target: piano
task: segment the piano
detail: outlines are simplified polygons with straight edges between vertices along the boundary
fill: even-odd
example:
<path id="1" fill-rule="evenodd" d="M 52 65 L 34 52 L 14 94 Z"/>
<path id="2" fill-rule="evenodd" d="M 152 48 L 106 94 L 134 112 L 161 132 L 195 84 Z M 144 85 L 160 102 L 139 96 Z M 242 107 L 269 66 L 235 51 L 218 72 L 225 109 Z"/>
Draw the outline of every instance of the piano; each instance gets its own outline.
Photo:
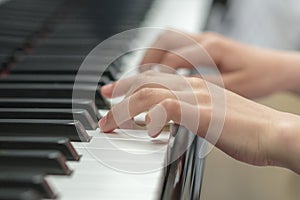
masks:
<path id="1" fill-rule="evenodd" d="M 101 63 L 117 50 L 118 45 L 127 46 L 134 42 L 149 43 L 151 38 L 144 34 L 138 34 L 133 37 L 118 40 L 116 45 L 109 46 L 105 57 L 96 58 L 97 67 L 83 72 L 79 79 L 76 79 L 78 71 L 87 54 L 97 45 L 108 38 L 123 31 L 140 27 L 173 27 L 190 31 L 200 31 L 205 29 L 205 25 L 212 1 L 206 0 L 129 0 L 5 0 L 0 2 L 0 157 L 0 199 L 60 199 L 64 200 L 89 199 L 177 199 L 183 200 L 200 198 L 204 160 L 199 157 L 198 153 L 205 143 L 202 139 L 196 137 L 183 127 L 174 124 L 157 139 L 150 139 L 143 129 L 122 130 L 118 128 L 113 134 L 103 134 L 99 129 L 97 123 L 101 116 L 100 111 L 110 109 L 110 102 L 102 97 L 98 90 L 101 86 L 116 80 L 132 66 L 137 64 L 142 55 L 138 54 L 127 54 L 114 61 L 105 69 L 101 67 Z M 74 97 L 74 80 L 80 86 L 75 89 L 82 95 Z M 97 73 L 103 74 L 100 79 Z M 183 148 L 188 150 L 181 153 Z"/>

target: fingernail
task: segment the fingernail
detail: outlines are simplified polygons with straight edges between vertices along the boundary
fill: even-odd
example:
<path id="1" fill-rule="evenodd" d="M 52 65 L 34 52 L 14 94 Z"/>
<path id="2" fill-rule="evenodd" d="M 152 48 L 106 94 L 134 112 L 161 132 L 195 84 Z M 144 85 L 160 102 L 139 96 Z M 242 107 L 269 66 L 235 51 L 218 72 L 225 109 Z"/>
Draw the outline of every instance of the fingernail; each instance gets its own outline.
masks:
<path id="1" fill-rule="evenodd" d="M 149 134 L 150 137 L 155 138 L 159 136 L 160 132 L 158 132 L 154 134 Z"/>
<path id="2" fill-rule="evenodd" d="M 150 124 L 151 120 L 149 116 L 150 115 L 146 115 L 145 120 L 146 125 Z"/>
<path id="3" fill-rule="evenodd" d="M 110 89 L 112 86 L 112 84 L 108 84 L 103 86 L 102 85 L 101 89 L 106 90 Z"/>
<path id="4" fill-rule="evenodd" d="M 99 124 L 100 128 L 105 126 L 105 125 L 107 121 L 107 117 L 105 117 L 107 116 L 103 117 L 99 120 Z"/>
<path id="5" fill-rule="evenodd" d="M 159 131 L 148 130 L 147 132 L 150 137 L 155 138 L 160 134 L 161 130 Z"/>
<path id="6" fill-rule="evenodd" d="M 165 124 L 167 117 L 167 116 L 166 112 L 162 106 L 158 104 L 151 109 L 149 111 L 147 115 L 145 120 L 148 134 L 151 137 L 157 137 L 163 128 Z"/>
<path id="7" fill-rule="evenodd" d="M 156 134 L 157 136 L 157 134 L 152 132 L 150 126 L 151 120 L 149 115 L 146 115 L 145 120 L 146 125 L 148 134 L 149 136 L 154 138 Z"/>

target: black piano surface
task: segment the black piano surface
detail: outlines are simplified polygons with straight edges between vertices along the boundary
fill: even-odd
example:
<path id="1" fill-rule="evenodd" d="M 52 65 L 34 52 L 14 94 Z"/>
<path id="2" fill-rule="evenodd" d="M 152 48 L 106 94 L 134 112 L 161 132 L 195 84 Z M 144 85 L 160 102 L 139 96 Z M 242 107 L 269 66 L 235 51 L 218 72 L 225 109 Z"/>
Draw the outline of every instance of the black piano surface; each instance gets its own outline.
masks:
<path id="1" fill-rule="evenodd" d="M 0 199 L 56 199 L 57 195 L 45 178 L 48 175 L 70 176 L 73 171 L 66 166 L 66 161 L 79 162 L 80 156 L 72 145 L 71 141 L 84 142 L 89 142 L 90 138 L 86 131 L 96 129 L 98 120 L 102 117 L 98 114 L 98 109 L 109 108 L 109 105 L 97 90 L 103 85 L 116 80 L 116 75 L 121 69 L 122 60 L 114 62 L 106 69 L 99 66 L 98 70 L 102 73 L 101 79 L 95 75 L 95 70 L 85 71 L 79 80 L 80 87 L 75 87 L 82 93 L 84 98 L 74 98 L 72 94 L 77 72 L 83 60 L 92 49 L 105 39 L 119 32 L 138 27 L 143 20 L 146 12 L 151 5 L 153 0 L 27 0 L 10 0 L 0 4 Z M 162 184 L 161 199 L 199 199 L 203 167 L 203 162 L 198 159 L 195 153 L 200 144 L 197 138 L 195 140 L 184 136 L 183 142 L 194 143 L 193 147 L 166 169 L 166 178 Z M 188 134 L 186 129 L 175 139 L 176 143 L 180 142 L 182 136 Z M 183 177 L 183 183 L 175 185 L 178 176 Z M 128 37 L 118 43 L 128 44 Z M 186 169 L 182 166 L 190 163 L 190 167 Z M 95 91 L 93 96 L 89 95 L 91 91 Z M 115 51 L 113 46 L 108 51 Z M 174 145 L 169 151 L 174 151 Z M 95 79 L 98 84 L 94 87 Z M 187 191 L 191 188 L 186 198 Z M 100 63 L 103 58 L 99 58 Z M 168 152 L 171 156 L 172 152 Z"/>
<path id="2" fill-rule="evenodd" d="M 96 130 L 99 117 L 98 109 L 109 108 L 108 104 L 102 97 L 97 89 L 93 97 L 86 95 L 79 99 L 72 98 L 73 86 L 76 78 L 76 74 L 83 60 L 94 47 L 107 38 L 119 32 L 139 26 L 151 4 L 151 0 L 51 0 L 11 0 L 0 4 L 0 159 L 0 199 L 40 199 L 49 198 L 54 200 L 57 196 L 45 178 L 48 174 L 55 175 L 69 176 L 73 172 L 66 166 L 66 161 L 79 162 L 80 156 L 72 145 L 71 141 L 89 142 L 90 138 L 85 130 Z M 96 70 L 103 71 L 103 76 L 98 82 L 98 87 L 115 80 L 116 74 L 120 69 L 120 64 L 113 64 L 107 69 L 100 67 Z M 79 81 L 82 94 L 89 93 L 96 88 L 91 86 L 97 79 L 91 69 Z M 127 44 L 129 42 L 125 39 L 119 43 Z M 115 51 L 112 46 L 109 51 Z M 98 58 L 100 63 L 102 58 Z"/>

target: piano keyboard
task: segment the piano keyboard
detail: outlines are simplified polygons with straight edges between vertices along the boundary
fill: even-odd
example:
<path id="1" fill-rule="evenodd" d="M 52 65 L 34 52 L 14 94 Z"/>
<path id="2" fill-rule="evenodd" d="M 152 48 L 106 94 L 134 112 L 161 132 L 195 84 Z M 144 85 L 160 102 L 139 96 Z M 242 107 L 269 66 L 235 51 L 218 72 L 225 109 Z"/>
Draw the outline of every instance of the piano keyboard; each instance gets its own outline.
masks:
<path id="1" fill-rule="evenodd" d="M 0 2 L 0 159 L 0 199 L 61 199 L 65 200 L 92 199 L 172 199 L 161 195 L 165 174 L 164 166 L 169 140 L 169 132 L 164 132 L 159 138 L 150 139 L 144 130 L 117 130 L 111 134 L 104 134 L 99 131 L 97 123 L 101 117 L 99 110 L 107 109 L 111 106 L 96 90 L 95 99 L 85 98 L 76 99 L 72 98 L 74 81 L 78 70 L 86 55 L 103 40 L 122 31 L 143 26 L 169 27 L 182 28 L 189 31 L 198 31 L 203 29 L 211 2 L 207 0 L 174 1 L 170 0 L 111 0 L 107 1 L 91 0 L 87 1 L 81 0 L 11 0 Z M 117 79 L 129 69 L 125 67 L 137 63 L 142 55 L 135 54 L 126 56 L 120 61 L 111 64 L 108 69 L 96 69 L 103 70 L 103 75 L 98 83 L 98 88 Z M 80 77 L 80 94 L 88 94 L 95 88 L 90 85 L 99 78 L 94 75 L 95 71 L 84 71 L 85 75 Z M 146 44 L 150 41 L 147 35 L 140 35 L 133 39 L 142 41 Z M 129 45 L 127 38 L 117 42 Z M 114 46 L 107 50 L 114 52 Z"/>

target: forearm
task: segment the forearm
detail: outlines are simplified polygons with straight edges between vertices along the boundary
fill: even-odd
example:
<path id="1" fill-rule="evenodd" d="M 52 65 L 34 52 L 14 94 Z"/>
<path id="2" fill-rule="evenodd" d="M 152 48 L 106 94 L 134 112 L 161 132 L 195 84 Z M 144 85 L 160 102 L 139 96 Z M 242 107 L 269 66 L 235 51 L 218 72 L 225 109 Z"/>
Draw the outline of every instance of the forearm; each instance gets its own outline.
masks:
<path id="1" fill-rule="evenodd" d="M 287 168 L 299 174 L 300 176 L 300 116 L 288 113 L 280 112 L 248 100 L 240 98 L 238 102 L 229 92 L 227 96 L 228 101 L 227 104 L 231 106 L 227 108 L 226 117 L 222 133 L 216 145 L 220 149 L 232 157 L 243 162 L 255 165 L 264 166 L 275 166 Z"/>

